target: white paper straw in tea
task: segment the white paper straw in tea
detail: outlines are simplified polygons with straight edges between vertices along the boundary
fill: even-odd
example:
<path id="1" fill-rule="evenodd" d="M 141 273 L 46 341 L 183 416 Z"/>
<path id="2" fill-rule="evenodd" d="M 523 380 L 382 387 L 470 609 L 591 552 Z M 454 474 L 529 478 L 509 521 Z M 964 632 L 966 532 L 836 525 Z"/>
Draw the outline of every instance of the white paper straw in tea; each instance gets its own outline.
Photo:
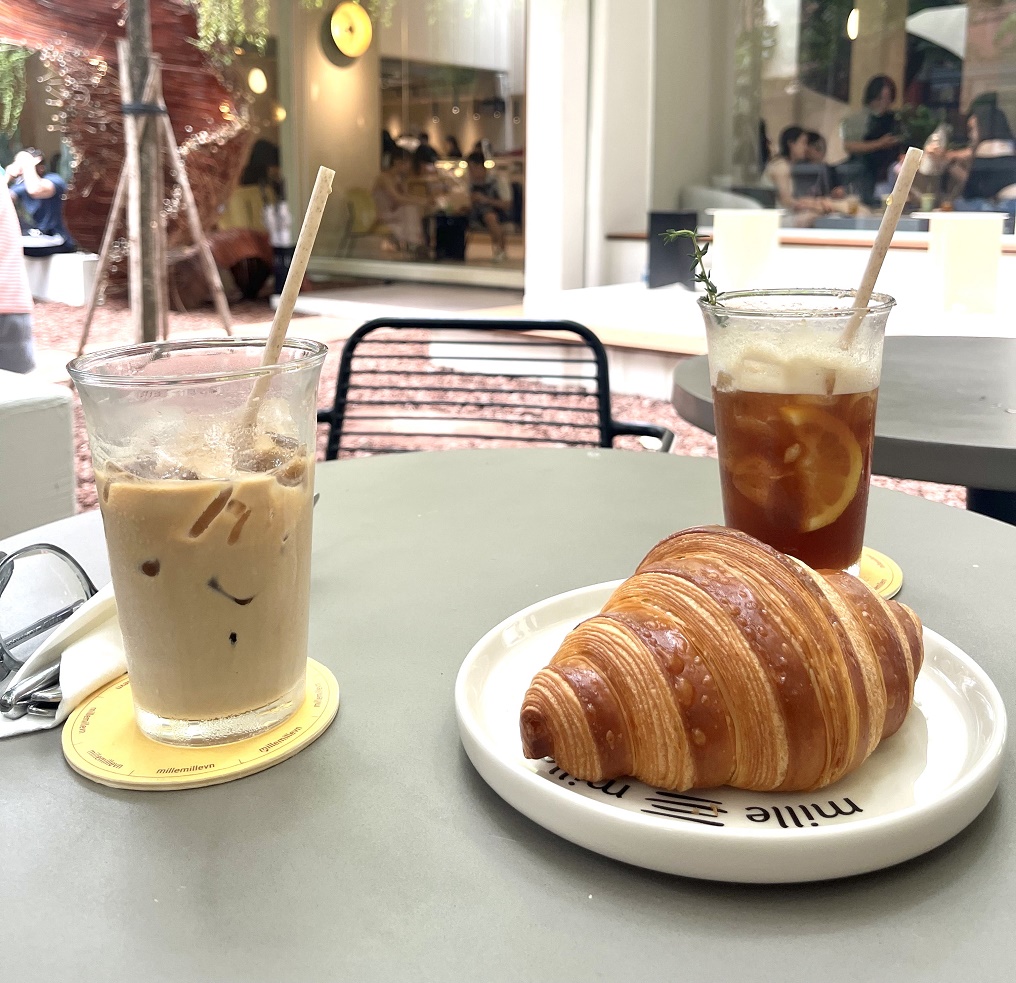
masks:
<path id="1" fill-rule="evenodd" d="M 262 367 L 276 364 L 279 358 L 327 201 L 335 174 L 334 170 L 321 166 L 318 172 L 295 249 L 294 254 L 266 342 L 262 360 Z M 248 402 L 244 421 L 247 426 L 254 426 L 260 402 L 270 384 L 271 377 L 266 374 L 257 379 Z"/>
<path id="2" fill-rule="evenodd" d="M 885 210 L 859 287 L 856 293 L 853 305 L 856 311 L 844 331 L 842 342 L 843 348 L 849 348 L 863 319 L 882 265 L 903 209 L 906 203 L 923 154 L 922 149 L 911 147 L 906 154 L 892 192 L 887 201 Z"/>

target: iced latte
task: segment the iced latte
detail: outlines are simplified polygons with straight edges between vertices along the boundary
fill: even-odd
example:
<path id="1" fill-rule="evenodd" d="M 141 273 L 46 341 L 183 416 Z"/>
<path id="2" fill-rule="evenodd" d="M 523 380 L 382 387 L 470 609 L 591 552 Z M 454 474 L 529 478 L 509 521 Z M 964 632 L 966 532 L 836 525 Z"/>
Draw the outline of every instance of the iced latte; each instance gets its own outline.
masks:
<path id="1" fill-rule="evenodd" d="M 718 453 L 725 521 L 818 569 L 855 569 L 862 551 L 885 321 L 892 304 L 891 298 L 876 294 L 857 334 L 846 345 L 843 332 L 851 316 L 849 291 L 762 292 L 719 295 L 717 305 L 702 305 L 706 317 Z"/>
<path id="2" fill-rule="evenodd" d="M 130 376 L 139 385 L 126 396 L 134 412 L 111 411 L 89 381 L 77 382 L 83 393 L 99 497 L 138 725 L 150 737 L 175 744 L 215 743 L 254 735 L 288 718 L 303 702 L 306 669 L 313 486 L 313 418 L 319 357 L 299 350 L 273 383 L 253 429 L 246 425 L 244 395 L 251 391 L 252 377 L 232 378 L 221 372 L 214 385 L 175 376 L 145 385 L 148 375 L 168 368 L 152 361 Z M 233 341 L 227 361 L 246 363 L 256 352 L 239 351 Z M 183 366 L 183 371 L 209 367 L 197 363 Z"/>

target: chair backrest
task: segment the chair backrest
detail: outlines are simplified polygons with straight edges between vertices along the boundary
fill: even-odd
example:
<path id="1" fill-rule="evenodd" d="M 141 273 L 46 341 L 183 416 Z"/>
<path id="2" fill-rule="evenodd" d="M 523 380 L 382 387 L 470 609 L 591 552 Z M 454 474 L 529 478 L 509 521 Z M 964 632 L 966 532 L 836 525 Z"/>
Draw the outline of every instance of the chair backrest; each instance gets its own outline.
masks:
<path id="1" fill-rule="evenodd" d="M 265 232 L 263 213 L 265 202 L 264 194 L 259 186 L 240 186 L 235 189 L 227 201 L 223 212 L 218 219 L 218 227 L 223 230 L 238 228 L 253 229 Z"/>
<path id="2" fill-rule="evenodd" d="M 353 235 L 362 235 L 367 233 L 375 226 L 377 219 L 377 206 L 370 191 L 362 188 L 349 188 L 346 193 L 349 212 L 349 232 Z"/>
<path id="3" fill-rule="evenodd" d="M 319 414 L 319 421 L 330 424 L 326 458 L 419 450 L 546 445 L 610 447 L 615 432 L 610 412 L 610 394 L 606 353 L 593 331 L 570 321 L 419 319 L 382 319 L 363 324 L 345 343 L 341 357 L 333 408 Z"/>

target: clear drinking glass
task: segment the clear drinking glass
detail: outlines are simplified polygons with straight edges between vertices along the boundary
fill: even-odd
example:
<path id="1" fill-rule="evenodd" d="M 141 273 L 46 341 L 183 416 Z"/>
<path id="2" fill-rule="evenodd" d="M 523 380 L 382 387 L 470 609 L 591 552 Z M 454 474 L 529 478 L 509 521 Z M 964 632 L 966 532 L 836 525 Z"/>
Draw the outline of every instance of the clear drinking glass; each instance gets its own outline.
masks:
<path id="1" fill-rule="evenodd" d="M 895 301 L 886 294 L 874 294 L 848 345 L 844 338 L 854 313 L 854 291 L 828 289 L 735 291 L 718 295 L 716 305 L 699 299 L 705 321 L 725 522 L 816 568 L 856 571 L 862 550 L 871 465 L 871 455 L 886 322 Z"/>
<path id="2" fill-rule="evenodd" d="M 84 408 L 137 722 L 144 734 L 167 744 L 196 745 L 226 742 L 259 734 L 289 717 L 303 702 L 306 669 L 317 384 L 327 347 L 313 341 L 286 340 L 277 365 L 261 367 L 264 340 L 225 339 L 155 343 L 100 352 L 75 359 L 68 367 Z M 250 410 L 251 392 L 262 377 L 268 382 L 254 415 Z"/>

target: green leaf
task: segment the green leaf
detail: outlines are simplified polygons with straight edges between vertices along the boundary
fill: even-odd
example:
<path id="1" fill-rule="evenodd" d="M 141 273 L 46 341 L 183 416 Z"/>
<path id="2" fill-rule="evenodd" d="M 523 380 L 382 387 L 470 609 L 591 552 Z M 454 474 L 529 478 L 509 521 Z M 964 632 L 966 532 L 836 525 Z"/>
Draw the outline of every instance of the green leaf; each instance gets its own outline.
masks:
<path id="1" fill-rule="evenodd" d="M 703 284 L 705 291 L 707 303 L 715 305 L 717 301 L 717 289 L 711 279 L 704 266 L 704 258 L 708 251 L 710 242 L 700 245 L 698 230 L 677 230 L 669 229 L 660 235 L 668 245 L 681 238 L 691 239 L 694 252 L 694 258 L 691 269 L 695 272 L 695 282 Z"/>

